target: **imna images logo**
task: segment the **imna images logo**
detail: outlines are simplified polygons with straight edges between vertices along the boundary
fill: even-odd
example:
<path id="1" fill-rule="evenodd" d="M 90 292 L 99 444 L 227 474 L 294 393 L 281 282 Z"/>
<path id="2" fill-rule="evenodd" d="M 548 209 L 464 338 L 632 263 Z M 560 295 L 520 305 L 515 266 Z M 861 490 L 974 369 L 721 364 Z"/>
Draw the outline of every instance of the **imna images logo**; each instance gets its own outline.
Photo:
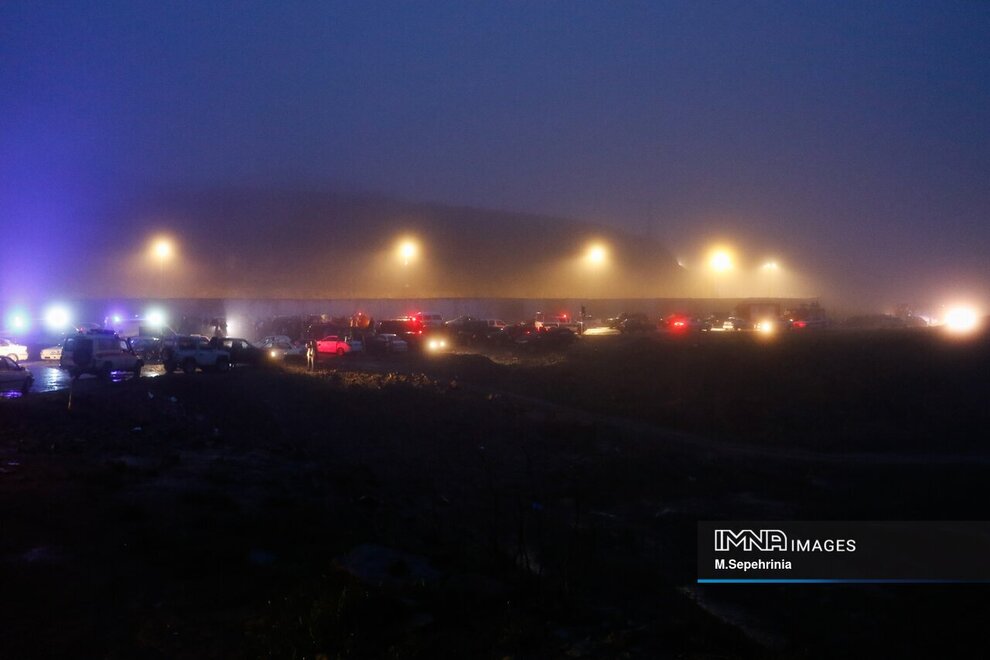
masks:
<path id="1" fill-rule="evenodd" d="M 745 552 L 756 551 L 786 551 L 788 546 L 787 537 L 783 531 L 774 529 L 762 529 L 758 530 L 746 529 L 735 530 L 725 529 L 714 529 L 715 552 L 727 552 L 738 549 Z"/>

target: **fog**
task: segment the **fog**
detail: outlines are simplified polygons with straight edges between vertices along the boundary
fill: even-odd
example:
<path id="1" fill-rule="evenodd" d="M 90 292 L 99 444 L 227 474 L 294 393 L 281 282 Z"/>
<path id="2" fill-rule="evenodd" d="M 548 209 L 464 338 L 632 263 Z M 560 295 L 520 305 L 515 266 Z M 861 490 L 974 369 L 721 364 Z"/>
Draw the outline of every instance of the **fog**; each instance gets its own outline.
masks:
<path id="1" fill-rule="evenodd" d="M 174 233 L 181 248 L 166 276 L 175 294 L 286 295 L 392 295 L 408 286 L 424 293 L 561 294 L 710 295 L 716 287 L 698 266 L 713 240 L 732 244 L 739 258 L 734 278 L 716 283 L 721 296 L 768 291 L 753 275 L 766 258 L 781 262 L 781 293 L 817 295 L 834 307 L 881 311 L 901 302 L 930 306 L 952 297 L 989 301 L 990 123 L 990 10 L 985 3 L 708 5 L 696 3 L 589 3 L 578 9 L 556 5 L 382 5 L 371 11 L 360 3 L 163 3 L 133 1 L 86 4 L 8 3 L 0 7 L 0 223 L 7 248 L 0 263 L 0 294 L 4 299 L 146 291 L 154 284 L 139 255 L 155 232 Z M 422 232 L 424 260 L 402 282 L 387 267 L 395 233 Z M 618 244 L 612 268 L 589 281 L 568 266 L 596 236 Z M 242 203 L 225 192 L 189 201 L 190 190 L 261 190 L 280 199 Z M 348 192 L 379 201 L 314 203 L 312 193 Z M 688 265 L 687 280 L 674 274 L 668 255 Z M 221 248 L 202 245 L 221 231 Z"/>

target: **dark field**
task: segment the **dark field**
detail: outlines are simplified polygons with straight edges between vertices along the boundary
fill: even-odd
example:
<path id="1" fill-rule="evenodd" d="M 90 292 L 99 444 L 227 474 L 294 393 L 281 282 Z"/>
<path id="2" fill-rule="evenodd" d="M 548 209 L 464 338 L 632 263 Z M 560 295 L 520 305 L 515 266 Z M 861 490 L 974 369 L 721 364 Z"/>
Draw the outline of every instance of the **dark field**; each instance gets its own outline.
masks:
<path id="1" fill-rule="evenodd" d="M 823 333 L 765 343 L 748 333 L 672 338 L 589 337 L 563 355 L 450 355 L 431 360 L 327 362 L 317 375 L 297 370 L 238 370 L 226 375 L 178 375 L 116 383 L 80 381 L 69 408 L 67 391 L 0 402 L 0 657 L 215 658 L 238 657 L 482 657 L 809 658 L 979 655 L 990 605 L 986 586 L 695 586 L 695 522 L 700 519 L 988 519 L 987 397 L 990 391 L 990 348 L 985 339 L 951 343 L 927 332 Z"/>

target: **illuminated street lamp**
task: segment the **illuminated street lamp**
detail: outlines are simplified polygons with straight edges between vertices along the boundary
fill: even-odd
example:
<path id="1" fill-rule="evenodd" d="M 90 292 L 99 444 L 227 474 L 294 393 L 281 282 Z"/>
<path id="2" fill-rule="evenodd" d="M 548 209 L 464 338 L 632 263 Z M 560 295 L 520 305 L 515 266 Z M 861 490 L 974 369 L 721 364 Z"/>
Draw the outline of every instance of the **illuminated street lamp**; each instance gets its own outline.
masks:
<path id="1" fill-rule="evenodd" d="M 715 297 L 719 298 L 719 276 L 733 269 L 734 265 L 733 256 L 731 252 L 723 248 L 716 248 L 710 253 L 708 262 L 710 267 L 713 272 L 713 277 L 715 293 Z"/>
<path id="2" fill-rule="evenodd" d="M 418 242 L 411 238 L 405 238 L 400 240 L 396 247 L 396 255 L 402 265 L 402 270 L 403 286 L 407 291 L 407 295 L 410 288 L 410 265 L 418 259 L 420 254 L 420 246 Z"/>
<path id="3" fill-rule="evenodd" d="M 397 253 L 404 267 L 408 267 L 411 261 L 417 257 L 419 252 L 419 247 L 416 242 L 409 239 L 407 239 L 400 242 L 397 249 Z"/>
<path id="4" fill-rule="evenodd" d="M 49 330 L 57 332 L 64 332 L 69 325 L 71 319 L 71 315 L 68 309 L 61 305 L 53 305 L 46 310 L 44 317 L 45 323 Z"/>
<path id="5" fill-rule="evenodd" d="M 152 242 L 151 251 L 152 257 L 158 261 L 160 278 L 160 290 L 163 298 L 165 296 L 165 264 L 174 256 L 174 245 L 168 238 L 161 237 L 156 239 Z"/>
<path id="6" fill-rule="evenodd" d="M 159 239 L 154 242 L 153 250 L 156 257 L 163 261 L 172 256 L 173 248 L 172 244 L 166 239 Z"/>
<path id="7" fill-rule="evenodd" d="M 733 268 L 733 260 L 731 254 L 724 250 L 719 249 L 712 252 L 709 261 L 710 267 L 717 273 L 725 272 Z"/>
<path id="8" fill-rule="evenodd" d="M 600 267 L 606 263 L 608 255 L 606 247 L 601 244 L 597 243 L 589 246 L 585 256 L 587 263 L 594 267 Z"/>
<path id="9" fill-rule="evenodd" d="M 160 328 L 166 323 L 166 317 L 164 311 L 160 309 L 154 308 L 148 310 L 145 316 L 147 323 L 154 328 Z"/>
<path id="10" fill-rule="evenodd" d="M 28 317 L 22 312 L 16 311 L 10 315 L 8 319 L 8 325 L 10 329 L 16 332 L 23 332 L 27 330 L 29 325 Z"/>
<path id="11" fill-rule="evenodd" d="M 603 270 L 607 267 L 609 255 L 607 245 L 601 242 L 591 242 L 587 246 L 582 259 L 587 273 L 588 298 L 600 297 L 603 285 Z M 587 308 L 582 304 L 580 322 L 583 324 Z"/>
<path id="12" fill-rule="evenodd" d="M 766 261 L 761 267 L 761 271 L 766 275 L 767 281 L 767 297 L 772 297 L 774 280 L 780 269 L 778 262 L 774 261 Z"/>

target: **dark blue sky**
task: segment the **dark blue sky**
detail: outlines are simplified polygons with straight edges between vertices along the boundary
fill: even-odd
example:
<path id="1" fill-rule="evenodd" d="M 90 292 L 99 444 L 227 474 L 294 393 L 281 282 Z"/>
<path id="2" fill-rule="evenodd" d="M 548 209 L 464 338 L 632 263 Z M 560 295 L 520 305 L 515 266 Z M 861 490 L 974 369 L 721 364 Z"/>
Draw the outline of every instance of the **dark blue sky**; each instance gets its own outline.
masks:
<path id="1" fill-rule="evenodd" d="M 935 299 L 957 289 L 986 297 L 990 261 L 990 2 L 805 3 L 521 2 L 380 3 L 366 2 L 128 2 L 3 2 L 0 13 L 0 223 L 23 231 L 28 249 L 103 198 L 148 185 L 274 184 L 372 190 L 407 198 L 575 216 L 653 234 L 689 261 L 713 235 L 736 240 L 755 261 L 769 254 L 817 276 L 821 293 L 877 303 Z"/>

